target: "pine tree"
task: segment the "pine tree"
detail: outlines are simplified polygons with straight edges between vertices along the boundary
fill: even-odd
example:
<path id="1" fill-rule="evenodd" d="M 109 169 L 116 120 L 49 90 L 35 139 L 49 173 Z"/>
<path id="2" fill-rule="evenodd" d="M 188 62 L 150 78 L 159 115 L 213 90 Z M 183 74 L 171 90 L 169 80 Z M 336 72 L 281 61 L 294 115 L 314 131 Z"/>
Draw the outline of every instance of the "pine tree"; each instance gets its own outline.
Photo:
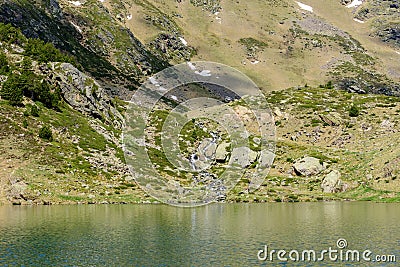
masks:
<path id="1" fill-rule="evenodd" d="M 51 129 L 47 126 L 43 126 L 39 131 L 39 137 L 46 140 L 52 141 L 53 139 L 52 133 Z"/>
<path id="2" fill-rule="evenodd" d="M 6 56 L 3 52 L 0 52 L 0 75 L 4 75 L 8 73 L 9 71 L 9 63 Z"/>
<path id="3" fill-rule="evenodd" d="M 23 91 L 19 83 L 19 79 L 18 75 L 12 73 L 4 83 L 0 91 L 0 95 L 3 99 L 7 100 L 13 105 L 19 105 L 22 103 L 23 97 Z"/>

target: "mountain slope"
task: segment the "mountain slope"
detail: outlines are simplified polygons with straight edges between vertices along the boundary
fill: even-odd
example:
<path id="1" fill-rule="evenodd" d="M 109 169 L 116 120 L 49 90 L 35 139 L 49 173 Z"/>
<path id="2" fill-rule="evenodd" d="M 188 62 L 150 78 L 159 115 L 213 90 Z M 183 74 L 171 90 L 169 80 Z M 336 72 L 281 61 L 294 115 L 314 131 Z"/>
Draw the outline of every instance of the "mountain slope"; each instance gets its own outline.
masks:
<path id="1" fill-rule="evenodd" d="M 191 60 L 216 61 L 237 68 L 252 78 L 263 91 L 274 113 L 277 127 L 277 146 L 276 159 L 269 175 L 258 191 L 249 193 L 247 189 L 249 181 L 245 176 L 229 194 L 222 196 L 227 201 L 311 201 L 339 199 L 389 201 L 399 201 L 399 151 L 396 146 L 399 139 L 399 102 L 400 56 L 398 30 L 398 1 L 364 1 L 361 6 L 349 7 L 353 1 L 341 0 L 268 1 L 184 0 L 175 1 L 153 0 L 84 0 L 80 1 L 54 0 L 0 0 L 0 22 L 9 23 L 22 30 L 24 37 L 15 29 L 0 36 L 0 119 L 1 123 L 0 150 L 0 201 L 17 204 L 82 203 L 132 203 L 155 200 L 138 188 L 125 165 L 120 138 L 127 103 L 113 96 L 128 100 L 141 82 L 167 66 Z M 154 138 L 152 156 L 160 170 L 176 179 L 191 175 L 172 168 L 158 148 L 160 139 Z M 192 122 L 182 143 L 199 145 L 203 138 L 211 135 L 212 124 L 204 130 Z M 311 156 L 321 172 L 305 176 L 294 166 Z M 150 132 L 155 136 L 166 110 L 155 110 Z M 322 186 L 328 175 L 336 175 L 337 183 L 330 192 L 323 192 Z M 203 92 L 199 86 L 187 86 L 187 95 L 213 96 L 211 92 Z M 171 99 L 162 105 L 168 108 L 177 101 Z M 224 104 L 242 107 L 240 100 Z M 257 155 L 257 148 L 252 140 L 253 155 Z M 43 42 L 25 37 L 43 39 Z"/>
<path id="2" fill-rule="evenodd" d="M 302 1 L 312 7 L 313 12 L 305 10 L 294 1 L 206 1 L 199 5 L 194 1 L 166 1 L 149 0 L 144 2 L 156 6 L 176 22 L 189 45 L 195 47 L 197 52 L 193 59 L 221 62 L 239 69 L 247 74 L 266 90 L 281 89 L 300 84 L 316 84 L 334 79 L 344 90 L 351 86 L 357 86 L 363 90 L 387 93 L 398 91 L 398 87 L 400 68 L 398 62 L 399 55 L 394 48 L 372 36 L 374 31 L 372 27 L 377 24 L 377 19 L 360 23 L 352 19 L 358 16 L 358 8 L 349 8 L 334 0 L 324 1 Z M 125 1 L 131 5 L 130 9 L 123 9 L 135 18 L 134 22 L 125 23 L 134 33 L 136 28 L 145 28 L 146 32 L 137 31 L 139 39 L 148 40 L 162 30 L 146 23 L 143 12 L 137 12 L 137 5 L 135 1 Z M 375 74 L 379 76 L 372 85 L 361 84 L 358 80 Z M 391 23 L 399 23 L 394 15 L 385 19 Z M 342 70 L 343 64 L 351 64 L 350 68 Z M 377 89 L 371 87 L 382 87 Z"/>

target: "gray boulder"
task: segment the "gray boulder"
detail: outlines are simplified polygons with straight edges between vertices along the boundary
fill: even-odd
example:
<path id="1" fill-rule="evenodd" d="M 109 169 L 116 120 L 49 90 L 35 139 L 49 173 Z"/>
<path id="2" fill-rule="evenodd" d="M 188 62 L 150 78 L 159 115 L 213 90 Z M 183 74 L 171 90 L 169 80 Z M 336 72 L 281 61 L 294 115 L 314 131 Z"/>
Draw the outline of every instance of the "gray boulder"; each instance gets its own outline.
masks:
<path id="1" fill-rule="evenodd" d="M 311 176 L 319 174 L 320 172 L 324 170 L 324 168 L 319 159 L 312 157 L 305 157 L 305 158 L 298 160 L 293 166 L 294 169 L 297 175 L 304 176 Z"/>
<path id="2" fill-rule="evenodd" d="M 327 174 L 326 176 L 323 180 L 321 184 L 321 189 L 322 187 L 323 192 L 328 193 L 332 193 L 339 192 L 343 191 L 344 187 L 344 185 L 340 179 L 341 176 L 339 172 L 340 171 L 334 170 Z"/>
<path id="3" fill-rule="evenodd" d="M 269 168 L 271 167 L 273 162 L 275 158 L 275 154 L 269 150 L 266 149 L 262 151 L 261 152 L 259 159 L 259 167 L 262 168 Z"/>
<path id="4" fill-rule="evenodd" d="M 228 152 L 227 149 L 229 148 L 230 144 L 226 142 L 223 142 L 217 147 L 215 155 L 216 161 L 220 162 L 224 162 L 226 161 L 228 156 Z"/>
<path id="5" fill-rule="evenodd" d="M 231 161 L 232 164 L 236 164 L 243 168 L 250 166 L 252 163 L 256 161 L 258 155 L 257 152 L 253 151 L 248 147 L 240 147 L 238 148 L 234 148 L 232 152 Z"/>

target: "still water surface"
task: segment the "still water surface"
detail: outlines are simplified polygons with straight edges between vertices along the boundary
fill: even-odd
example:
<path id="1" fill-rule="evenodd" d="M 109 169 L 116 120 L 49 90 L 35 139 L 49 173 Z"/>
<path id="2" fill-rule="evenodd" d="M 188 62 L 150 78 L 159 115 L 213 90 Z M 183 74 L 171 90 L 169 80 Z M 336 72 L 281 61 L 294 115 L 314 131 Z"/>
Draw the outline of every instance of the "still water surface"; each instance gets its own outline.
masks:
<path id="1" fill-rule="evenodd" d="M 332 262 L 326 257 L 325 261 L 316 263 L 304 262 L 280 262 L 275 257 L 274 262 L 258 260 L 257 253 L 268 245 L 269 249 L 299 250 L 312 249 L 318 251 L 331 247 L 337 249 L 336 242 L 340 237 L 348 241 L 347 249 L 371 250 L 373 254 L 396 255 L 397 263 L 379 263 L 369 264 L 362 262 L 359 266 L 400 266 L 400 204 L 391 204 L 360 202 L 349 203 L 280 203 L 258 204 L 217 204 L 194 208 L 179 208 L 162 205 L 108 205 L 20 207 L 0 206 L 0 266 L 295 266 L 352 266 L 356 263 Z"/>

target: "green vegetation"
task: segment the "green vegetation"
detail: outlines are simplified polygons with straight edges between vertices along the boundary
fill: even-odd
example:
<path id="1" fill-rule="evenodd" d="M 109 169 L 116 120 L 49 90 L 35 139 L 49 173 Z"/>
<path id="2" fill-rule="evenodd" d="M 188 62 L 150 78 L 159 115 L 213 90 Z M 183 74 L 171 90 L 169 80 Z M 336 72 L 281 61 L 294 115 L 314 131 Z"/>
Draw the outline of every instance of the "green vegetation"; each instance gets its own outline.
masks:
<path id="1" fill-rule="evenodd" d="M 16 73 L 12 73 L 8 78 L 1 89 L 0 94 L 4 100 L 9 100 L 12 105 L 19 105 L 22 103 L 22 99 L 23 95 L 24 95 L 30 98 L 34 101 L 39 101 L 43 103 L 46 107 L 51 108 L 57 108 L 59 103 L 61 99 L 59 89 L 57 88 L 52 89 L 47 82 L 43 81 L 41 77 L 35 74 L 31 71 L 22 71 L 20 74 Z"/>
<path id="2" fill-rule="evenodd" d="M 64 54 L 54 47 L 54 45 L 50 43 L 46 43 L 39 39 L 28 39 L 28 40 L 24 47 L 25 50 L 24 55 L 29 56 L 33 59 L 38 61 L 39 63 L 54 62 L 67 62 L 72 64 L 77 65 L 73 57 L 68 55 Z"/>
<path id="3" fill-rule="evenodd" d="M 39 110 L 37 106 L 35 105 L 34 104 L 31 108 L 31 115 L 35 117 L 39 117 Z"/>
<path id="4" fill-rule="evenodd" d="M 10 70 L 9 63 L 6 56 L 4 52 L 0 52 L 0 75 L 4 75 L 8 73 Z"/>
<path id="5" fill-rule="evenodd" d="M 46 140 L 51 141 L 53 140 L 53 137 L 51 129 L 47 126 L 43 126 L 39 131 L 39 137 Z"/>
<path id="6" fill-rule="evenodd" d="M 349 116 L 352 117 L 358 117 L 360 115 L 360 111 L 358 107 L 354 105 L 350 107 L 349 112 Z"/>
<path id="7" fill-rule="evenodd" d="M 287 33 L 294 19 L 284 8 L 272 16 L 258 16 L 253 7 L 263 7 L 262 1 L 247 6 L 243 1 L 234 3 L 237 14 L 250 23 L 241 23 L 237 30 L 247 34 L 241 39 L 209 30 L 214 28 L 215 18 L 206 16 L 207 24 L 198 15 L 193 22 L 183 4 L 179 12 L 180 19 L 175 22 L 171 12 L 163 13 L 160 3 L 151 4 L 147 1 L 134 0 L 130 5 L 116 1 L 110 2 L 110 13 L 98 1 L 82 8 L 63 6 L 65 14 L 74 12 L 74 20 L 83 30 L 81 39 L 73 26 L 52 21 L 51 15 L 35 11 L 27 15 L 26 22 L 36 17 L 47 29 L 36 34 L 40 38 L 53 41 L 56 46 L 75 55 L 84 68 L 92 74 L 111 80 L 114 84 L 111 89 L 120 85 L 134 89 L 130 79 L 143 78 L 143 72 L 149 75 L 166 64 L 148 51 L 149 44 L 142 45 L 124 26 L 138 22 L 136 15 L 130 23 L 125 18 L 136 3 L 146 16 L 142 19 L 149 26 L 167 33 L 160 41 L 168 42 L 184 35 L 193 47 L 198 47 L 199 58 L 224 58 L 226 64 L 235 65 L 251 77 L 260 81 L 265 93 L 279 86 L 305 84 L 304 88 L 294 88 L 266 94 L 276 114 L 276 124 L 279 128 L 276 158 L 270 174 L 259 191 L 252 194 L 244 193 L 249 177 L 244 178 L 233 191 L 231 201 L 313 201 L 343 198 L 373 200 L 385 197 L 394 201 L 400 197 L 394 193 L 397 185 L 396 178 L 385 178 L 387 173 L 398 175 L 391 168 L 397 164 L 393 155 L 399 155 L 394 144 L 390 149 L 386 143 L 396 144 L 398 135 L 391 133 L 397 131 L 400 111 L 397 98 L 365 94 L 361 95 L 330 89 L 339 88 L 362 92 L 378 92 L 388 84 L 388 78 L 378 73 L 380 60 L 367 55 L 380 55 L 367 44 L 365 49 L 346 32 L 329 31 L 330 37 L 306 32 L 307 24 L 296 32 Z M 142 192 L 129 183 L 125 173 L 122 149 L 114 142 L 122 132 L 108 122 L 86 117 L 62 102 L 59 89 L 47 83 L 45 77 L 38 75 L 38 67 L 56 61 L 75 63 L 74 58 L 44 41 L 25 38 L 19 30 L 9 25 L 0 24 L 0 40 L 6 54 L 0 51 L 0 74 L 9 77 L 0 90 L 0 108 L 1 129 L 6 144 L 0 147 L 11 161 L 10 165 L 20 167 L 15 173 L 29 184 L 32 196 L 41 198 L 49 191 L 57 201 L 91 202 L 108 201 L 136 201 Z M 328 166 L 326 170 L 337 169 L 349 189 L 347 194 L 321 194 L 320 184 L 326 173 L 307 179 L 295 176 L 291 170 L 293 163 L 306 155 L 315 157 Z M 155 110 L 150 117 L 148 130 L 149 155 L 157 169 L 166 176 L 191 182 L 189 174 L 179 171 L 169 163 L 162 150 L 160 132 L 169 111 Z M 186 158 L 196 152 L 196 147 L 206 138 L 210 138 L 209 130 L 216 128 L 211 122 L 201 124 L 197 119 L 185 124 L 179 135 L 179 145 Z M 256 131 L 251 134 L 249 142 L 252 151 L 261 151 L 259 146 Z M 84 84 L 92 88 L 91 94 L 97 99 L 99 90 L 90 77 Z M 115 98 L 113 104 L 122 114 L 126 109 L 126 103 Z M 384 168 L 374 161 L 379 154 L 384 158 L 386 173 L 378 172 Z M 190 1 L 207 10 L 206 6 L 220 1 L 197 1 Z M 199 26 L 198 36 L 193 36 L 190 28 L 180 29 L 190 24 Z M 102 134 L 94 130 L 94 123 L 107 131 Z M 172 107 L 177 104 L 164 98 L 163 104 Z M 257 58 L 261 65 L 255 66 L 246 63 Z M 257 73 L 265 62 L 267 66 L 264 75 Z M 220 174 L 224 169 L 213 166 L 214 174 Z M 392 191 L 378 188 L 392 183 Z M 25 0 L 17 2 L 30 7 L 35 5 Z M 181 56 L 180 51 L 171 51 L 172 58 Z M 312 87 L 316 81 L 325 81 L 319 88 Z M 142 40 L 151 41 L 138 31 L 137 36 Z M 227 2 L 223 12 L 229 12 L 231 3 Z M 320 59 L 330 61 L 321 69 Z M 121 70 L 133 76 L 117 76 Z M 190 12 L 200 12 L 201 8 L 190 7 Z M 242 105 L 241 101 L 233 101 L 231 106 Z M 175 4 L 165 3 L 175 12 Z M 27 25 L 19 24 L 25 33 Z M 281 1 L 272 1 L 271 8 Z M 19 166 L 17 158 L 26 165 Z M 253 29 L 246 29 L 246 24 L 251 25 Z M 171 31 L 177 36 L 170 38 Z M 260 21 L 251 21 L 256 16 Z M 229 20 L 223 20 L 223 27 Z M 118 21 L 113 18 L 120 14 Z M 364 178 L 371 173 L 372 178 Z M 190 88 L 187 93 L 194 93 Z"/>
<path id="8" fill-rule="evenodd" d="M 24 47 L 24 56 L 19 69 L 14 67 L 16 71 L 10 73 L 10 65 L 4 52 L 0 52 L 0 75 L 9 74 L 0 91 L 0 96 L 4 99 L 9 101 L 13 105 L 18 105 L 22 104 L 23 96 L 30 98 L 34 101 L 39 101 L 49 108 L 57 108 L 61 99 L 60 95 L 59 88 L 52 88 L 41 76 L 37 75 L 31 70 L 32 66 L 32 59 L 42 63 L 53 61 L 57 61 L 75 63 L 75 60 L 70 56 L 64 54 L 57 49 L 51 44 L 38 39 L 26 39 L 22 34 L 20 30 L 15 28 L 8 24 L 0 23 L 0 41 L 10 44 L 17 44 Z"/>
<path id="9" fill-rule="evenodd" d="M 29 125 L 26 119 L 24 119 L 23 122 L 23 128 L 27 128 Z"/>
<path id="10" fill-rule="evenodd" d="M 265 50 L 263 49 L 269 46 L 265 43 L 261 41 L 251 37 L 247 38 L 240 38 L 238 42 L 246 48 L 247 52 L 253 54 Z"/>
<path id="11" fill-rule="evenodd" d="M 0 41 L 9 44 L 17 44 L 19 45 L 26 41 L 26 39 L 23 35 L 20 30 L 14 27 L 10 24 L 8 24 L 0 23 Z"/>
<path id="12" fill-rule="evenodd" d="M 23 89 L 20 85 L 19 76 L 15 74 L 11 74 L 8 78 L 4 83 L 0 91 L 0 96 L 4 99 L 9 101 L 11 105 L 20 105 L 22 104 L 23 96 Z"/>

